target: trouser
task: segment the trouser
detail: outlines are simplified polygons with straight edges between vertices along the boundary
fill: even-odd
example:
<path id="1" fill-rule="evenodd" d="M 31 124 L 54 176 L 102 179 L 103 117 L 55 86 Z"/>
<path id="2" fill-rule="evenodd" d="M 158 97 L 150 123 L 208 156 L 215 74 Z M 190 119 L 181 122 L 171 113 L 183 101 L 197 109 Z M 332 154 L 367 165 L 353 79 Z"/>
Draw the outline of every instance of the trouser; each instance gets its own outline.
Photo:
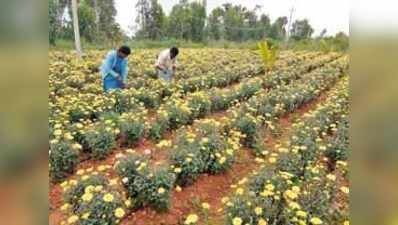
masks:
<path id="1" fill-rule="evenodd" d="M 158 77 L 163 80 L 169 82 L 172 80 L 174 74 L 172 70 L 166 69 L 168 70 L 162 70 L 164 71 L 160 70 L 158 72 Z"/>

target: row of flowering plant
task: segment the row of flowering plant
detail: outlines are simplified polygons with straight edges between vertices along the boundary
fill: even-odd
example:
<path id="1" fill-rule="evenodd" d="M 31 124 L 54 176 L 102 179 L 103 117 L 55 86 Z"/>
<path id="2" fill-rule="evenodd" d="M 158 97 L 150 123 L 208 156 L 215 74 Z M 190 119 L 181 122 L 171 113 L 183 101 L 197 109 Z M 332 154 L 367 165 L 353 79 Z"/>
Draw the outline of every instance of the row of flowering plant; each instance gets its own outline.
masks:
<path id="1" fill-rule="evenodd" d="M 348 196 L 348 188 L 342 185 L 333 173 L 321 159 L 327 148 L 330 144 L 327 136 L 333 136 L 333 129 L 340 118 L 344 118 L 348 108 L 347 83 L 345 79 L 323 104 L 319 104 L 317 109 L 305 115 L 303 120 L 299 120 L 294 124 L 295 128 L 290 136 L 290 140 L 286 146 L 279 146 L 276 153 L 272 153 L 260 171 L 254 173 L 250 179 L 245 178 L 236 185 L 236 189 L 231 199 L 227 198 L 224 200 L 226 212 L 226 224 L 238 225 L 247 224 L 285 224 L 300 225 L 311 224 L 315 225 L 324 224 L 348 224 L 348 208 L 336 205 L 338 194 L 347 204 Z M 305 164 L 302 160 L 307 160 Z"/>

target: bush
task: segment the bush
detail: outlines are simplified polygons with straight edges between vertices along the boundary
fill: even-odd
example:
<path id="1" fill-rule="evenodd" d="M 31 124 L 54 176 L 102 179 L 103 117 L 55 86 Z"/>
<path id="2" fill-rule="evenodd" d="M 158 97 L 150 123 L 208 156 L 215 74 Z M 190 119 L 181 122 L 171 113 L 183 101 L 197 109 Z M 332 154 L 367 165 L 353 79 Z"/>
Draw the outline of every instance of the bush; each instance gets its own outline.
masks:
<path id="1" fill-rule="evenodd" d="M 84 193 L 85 193 L 85 189 L 90 186 L 94 187 L 97 186 L 104 186 L 106 183 L 106 178 L 102 176 L 96 175 L 97 176 L 93 176 L 85 175 L 87 176 L 82 176 L 77 179 L 76 183 L 70 182 L 69 188 L 66 189 L 64 193 L 64 201 L 72 206 L 73 210 L 73 211 L 77 210 L 79 206 L 79 202 L 81 202 L 81 198 Z"/>
<path id="2" fill-rule="evenodd" d="M 139 120 L 140 119 L 133 119 L 129 118 L 131 119 L 122 120 L 120 123 L 120 130 L 123 135 L 125 135 L 126 139 L 126 143 L 129 145 L 135 145 L 144 135 L 145 126 L 144 122 Z"/>
<path id="3" fill-rule="evenodd" d="M 103 159 L 110 153 L 112 149 L 115 145 L 116 141 L 115 141 L 118 130 L 113 127 L 115 126 L 111 124 L 112 122 L 107 123 L 107 121 L 104 122 L 106 123 L 102 123 L 102 122 L 85 133 L 85 139 L 89 147 L 90 152 L 92 156 L 93 157 L 97 159 Z"/>
<path id="4" fill-rule="evenodd" d="M 74 149 L 70 143 L 63 142 L 59 142 L 61 143 L 50 144 L 49 161 L 49 172 L 51 180 L 56 182 L 63 179 L 74 171 L 74 169 L 78 162 L 78 152 L 76 148 Z"/>
<path id="5" fill-rule="evenodd" d="M 166 169 L 153 170 L 149 168 L 147 160 L 141 156 L 135 155 L 130 155 L 117 162 L 117 172 L 122 179 L 123 183 L 127 190 L 130 198 L 135 199 L 137 206 L 143 206 L 148 205 L 158 211 L 164 211 L 168 209 L 170 204 L 170 195 L 175 179 L 175 175 Z"/>

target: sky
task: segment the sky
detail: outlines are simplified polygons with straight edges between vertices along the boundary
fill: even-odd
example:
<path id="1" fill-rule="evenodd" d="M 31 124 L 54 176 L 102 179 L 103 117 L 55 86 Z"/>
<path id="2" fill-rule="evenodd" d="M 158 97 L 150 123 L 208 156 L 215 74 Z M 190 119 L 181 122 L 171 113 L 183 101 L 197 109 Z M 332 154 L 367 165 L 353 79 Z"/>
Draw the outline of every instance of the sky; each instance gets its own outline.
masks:
<path id="1" fill-rule="evenodd" d="M 293 15 L 293 20 L 307 18 L 315 31 L 314 35 L 319 34 L 326 27 L 328 35 L 333 35 L 341 31 L 349 34 L 349 23 L 350 9 L 349 0 L 244 0 L 207 0 L 207 12 L 208 14 L 215 8 L 225 3 L 240 4 L 250 9 L 254 9 L 256 5 L 262 6 L 261 12 L 269 15 L 273 22 L 278 16 L 289 16 L 289 12 L 294 4 L 295 11 Z M 117 13 L 116 20 L 121 25 L 122 29 L 131 34 L 131 27 L 134 26 L 136 15 L 135 5 L 138 0 L 115 0 Z M 158 0 L 167 14 L 169 14 L 173 5 L 178 3 L 180 0 Z"/>

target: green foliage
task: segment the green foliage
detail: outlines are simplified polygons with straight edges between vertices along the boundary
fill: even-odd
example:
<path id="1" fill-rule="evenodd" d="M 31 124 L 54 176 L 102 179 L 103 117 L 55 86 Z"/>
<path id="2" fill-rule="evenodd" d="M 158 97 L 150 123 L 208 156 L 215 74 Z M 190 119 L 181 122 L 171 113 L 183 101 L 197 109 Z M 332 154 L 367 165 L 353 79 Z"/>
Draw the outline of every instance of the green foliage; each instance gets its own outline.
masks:
<path id="1" fill-rule="evenodd" d="M 126 144 L 130 146 L 136 144 L 144 135 L 145 125 L 144 121 L 132 114 L 121 115 L 121 119 L 119 124 L 122 136 L 123 135 L 125 135 L 126 140 Z"/>
<path id="2" fill-rule="evenodd" d="M 313 35 L 314 30 L 309 23 L 310 22 L 306 19 L 302 19 L 304 20 L 297 20 L 292 24 L 291 33 L 291 38 L 295 40 L 300 40 L 307 39 L 311 38 L 312 33 Z"/>
<path id="3" fill-rule="evenodd" d="M 115 145 L 116 133 L 114 127 L 110 124 L 108 124 L 106 120 L 105 123 L 101 123 L 96 126 L 96 127 L 91 129 L 85 133 L 85 141 L 87 142 L 90 152 L 92 156 L 93 157 L 97 159 L 102 159 L 106 157 L 112 150 L 112 149 Z"/>
<path id="4" fill-rule="evenodd" d="M 94 175 L 96 176 L 88 176 L 87 179 L 82 179 L 82 177 L 79 177 L 76 185 L 71 185 L 64 193 L 63 197 L 65 202 L 71 205 L 74 211 L 78 209 L 79 205 L 79 203 L 81 200 L 82 195 L 84 194 L 87 187 L 91 186 L 95 187 L 96 186 L 105 186 L 106 182 L 106 178 L 102 176 L 98 175 Z"/>
<path id="5" fill-rule="evenodd" d="M 264 64 L 265 70 L 268 71 L 272 70 L 273 67 L 277 59 L 278 55 L 278 51 L 276 47 L 274 46 L 271 47 L 267 42 L 268 41 L 258 42 L 258 47 L 261 58 Z"/>
<path id="6" fill-rule="evenodd" d="M 127 189 L 129 197 L 135 200 L 137 206 L 143 206 L 147 205 L 158 211 L 164 211 L 168 209 L 170 205 L 170 196 L 173 186 L 175 178 L 175 175 L 166 169 L 160 169 L 154 170 L 150 168 L 146 159 L 138 155 L 131 154 L 117 162 L 117 170 L 119 175 L 122 179 L 123 184 Z"/>
<path id="7" fill-rule="evenodd" d="M 72 145 L 68 143 L 64 142 L 59 142 L 61 143 L 50 144 L 49 161 L 49 173 L 51 180 L 56 182 L 63 179 L 74 171 L 74 169 L 78 162 L 78 154 L 77 150 L 73 149 Z"/>

